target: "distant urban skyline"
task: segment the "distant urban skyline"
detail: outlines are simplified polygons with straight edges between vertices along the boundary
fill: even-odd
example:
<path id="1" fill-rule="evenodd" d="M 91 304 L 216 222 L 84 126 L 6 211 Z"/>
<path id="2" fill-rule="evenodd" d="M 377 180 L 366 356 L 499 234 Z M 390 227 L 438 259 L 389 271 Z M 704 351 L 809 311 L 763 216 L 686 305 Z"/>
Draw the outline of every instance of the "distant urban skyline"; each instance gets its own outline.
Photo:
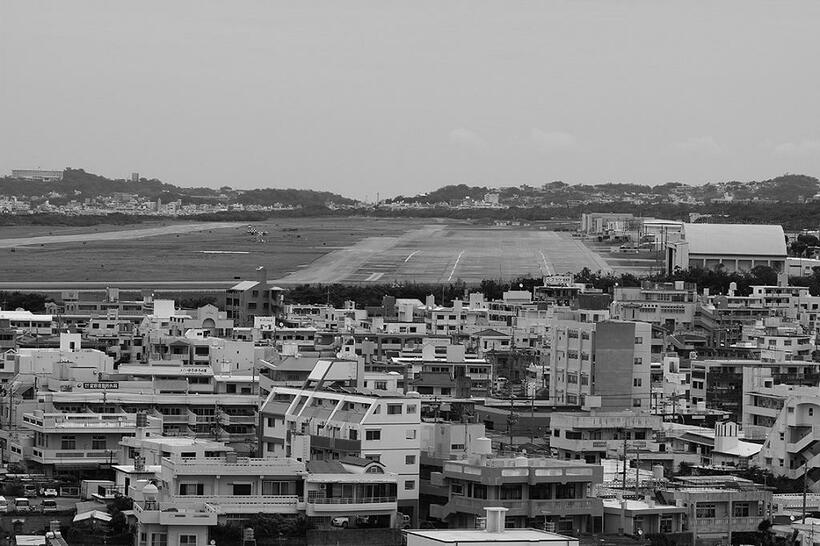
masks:
<path id="1" fill-rule="evenodd" d="M 820 19 L 820 5 L 808 2 L 631 2 L 417 2 L 389 5 L 355 0 L 349 3 L 220 5 L 185 2 L 100 5 L 82 0 L 70 3 L 5 2 L 0 13 L 0 173 L 19 168 L 77 167 L 118 179 L 136 171 L 180 186 L 287 187 L 328 190 L 359 199 L 417 194 L 450 184 L 489 186 L 538 185 L 555 180 L 577 183 L 625 182 L 647 184 L 762 180 L 786 173 L 820 173 L 820 102 L 815 99 L 820 73 L 813 69 L 820 38 L 813 28 Z"/>

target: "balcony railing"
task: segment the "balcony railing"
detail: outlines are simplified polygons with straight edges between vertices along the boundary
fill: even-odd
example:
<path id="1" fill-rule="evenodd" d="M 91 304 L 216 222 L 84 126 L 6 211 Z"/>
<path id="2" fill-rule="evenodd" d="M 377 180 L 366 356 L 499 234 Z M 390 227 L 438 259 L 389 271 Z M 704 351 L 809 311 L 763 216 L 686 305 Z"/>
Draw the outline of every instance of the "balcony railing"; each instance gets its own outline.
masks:
<path id="1" fill-rule="evenodd" d="M 307 502 L 310 504 L 360 504 L 383 503 L 389 503 L 396 502 L 396 496 L 387 496 L 385 497 L 366 497 L 362 498 L 344 497 L 325 498 L 315 497 L 309 497 Z"/>

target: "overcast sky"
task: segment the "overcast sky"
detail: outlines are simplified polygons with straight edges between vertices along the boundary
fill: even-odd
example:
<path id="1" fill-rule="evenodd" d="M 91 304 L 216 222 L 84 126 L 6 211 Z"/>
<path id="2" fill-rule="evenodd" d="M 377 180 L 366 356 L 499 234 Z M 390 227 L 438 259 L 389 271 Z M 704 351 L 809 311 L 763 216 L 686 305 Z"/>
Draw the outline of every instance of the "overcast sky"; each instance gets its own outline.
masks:
<path id="1" fill-rule="evenodd" d="M 287 187 L 326 189 L 357 197 L 421 193 L 446 184 L 497 185 L 541 184 L 556 179 L 571 183 L 632 182 L 647 184 L 762 179 L 788 172 L 820 174 L 820 1 L 709 0 L 434 1 L 160 1 L 120 2 L 75 0 L 49 2 L 0 0 L 0 175 L 14 168 L 82 168 L 111 177 L 126 177 L 133 171 L 182 186 Z"/>

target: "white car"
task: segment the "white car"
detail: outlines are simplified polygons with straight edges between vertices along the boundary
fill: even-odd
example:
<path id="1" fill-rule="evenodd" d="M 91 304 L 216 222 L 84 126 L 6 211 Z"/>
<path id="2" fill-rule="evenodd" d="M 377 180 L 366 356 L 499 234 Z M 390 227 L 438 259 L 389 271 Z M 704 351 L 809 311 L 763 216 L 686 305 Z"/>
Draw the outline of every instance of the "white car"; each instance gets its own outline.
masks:
<path id="1" fill-rule="evenodd" d="M 331 519 L 331 525 L 335 527 L 348 528 L 350 525 L 350 518 L 346 516 L 338 516 Z"/>
<path id="2" fill-rule="evenodd" d="M 57 497 L 58 493 L 56 489 L 54 488 L 46 488 L 42 490 L 42 496 L 45 497 Z"/>

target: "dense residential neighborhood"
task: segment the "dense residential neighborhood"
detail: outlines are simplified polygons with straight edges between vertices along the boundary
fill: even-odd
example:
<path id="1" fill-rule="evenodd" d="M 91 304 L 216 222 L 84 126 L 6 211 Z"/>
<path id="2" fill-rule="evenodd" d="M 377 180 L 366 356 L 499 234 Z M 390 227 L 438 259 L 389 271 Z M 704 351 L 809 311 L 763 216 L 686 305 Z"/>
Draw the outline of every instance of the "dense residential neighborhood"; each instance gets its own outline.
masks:
<path id="1" fill-rule="evenodd" d="M 744 272 L 765 266 L 777 282 L 719 294 L 685 280 L 645 280 L 637 286 L 598 288 L 571 275 L 550 275 L 492 297 L 474 288 L 453 299 L 384 296 L 379 305 L 295 302 L 270 280 L 263 264 L 223 292 L 223 304 L 184 308 L 176 301 L 119 289 L 63 291 L 42 309 L 0 309 L 0 445 L 5 474 L 4 497 L 15 532 L 32 531 L 44 524 L 28 514 L 55 509 L 50 536 L 77 535 L 76 528 L 143 546 L 249 542 L 271 532 L 296 544 L 425 544 L 457 529 L 464 537 L 477 532 L 485 543 L 550 543 L 560 537 L 573 544 L 627 537 L 656 544 L 737 544 L 799 535 L 810 545 L 813 516 L 820 511 L 820 362 L 817 351 L 820 297 L 788 281 L 804 271 L 791 261 L 782 227 L 673 222 L 591 212 L 581 218 L 576 236 L 585 240 L 637 241 L 663 251 L 669 276 L 689 269 Z"/>

